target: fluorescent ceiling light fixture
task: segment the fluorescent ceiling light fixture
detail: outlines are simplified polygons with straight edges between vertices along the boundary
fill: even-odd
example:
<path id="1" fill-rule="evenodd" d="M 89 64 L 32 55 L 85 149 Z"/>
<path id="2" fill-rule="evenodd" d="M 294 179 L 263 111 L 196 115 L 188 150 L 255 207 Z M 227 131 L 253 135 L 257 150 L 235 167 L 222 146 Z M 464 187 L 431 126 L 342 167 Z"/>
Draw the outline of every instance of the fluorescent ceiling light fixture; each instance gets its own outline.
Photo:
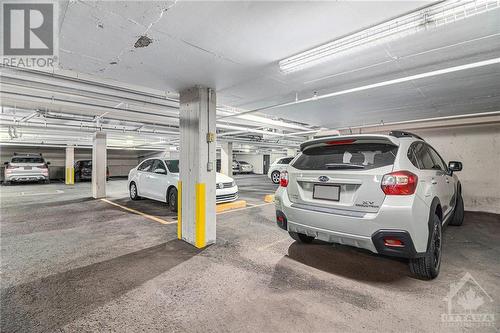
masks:
<path id="1" fill-rule="evenodd" d="M 410 35 L 421 31 L 451 23 L 486 12 L 500 7 L 500 1 L 482 0 L 471 1 L 449 0 L 437 3 L 393 19 L 335 40 L 314 48 L 279 61 L 279 66 L 281 71 L 286 74 L 307 68 L 329 60 L 334 56 L 347 51 L 364 47 L 371 46 L 376 43 L 384 42 L 388 40 Z"/>
<path id="2" fill-rule="evenodd" d="M 243 112 L 243 114 L 266 111 L 267 110 L 284 107 L 310 102 L 314 102 L 320 100 L 362 91 L 383 87 L 389 86 L 406 82 L 443 75 L 456 72 L 487 66 L 500 64 L 500 57 L 486 60 L 442 69 L 418 74 L 399 78 L 375 83 L 325 94 L 299 100 L 277 104 Z M 222 118 L 232 117 L 230 116 L 226 116 Z M 238 114 L 240 117 L 242 114 Z"/>

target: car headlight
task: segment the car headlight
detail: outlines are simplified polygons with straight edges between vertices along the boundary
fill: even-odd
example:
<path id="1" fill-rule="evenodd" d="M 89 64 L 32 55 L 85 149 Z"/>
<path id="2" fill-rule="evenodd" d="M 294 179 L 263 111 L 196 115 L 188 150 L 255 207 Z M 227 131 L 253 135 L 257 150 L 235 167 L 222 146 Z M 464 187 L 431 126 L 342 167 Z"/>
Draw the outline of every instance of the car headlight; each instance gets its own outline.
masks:
<path id="1" fill-rule="evenodd" d="M 222 189 L 222 183 L 216 183 L 216 189 Z"/>
<path id="2" fill-rule="evenodd" d="M 236 186 L 236 182 L 233 180 L 231 184 L 231 188 L 232 187 Z"/>

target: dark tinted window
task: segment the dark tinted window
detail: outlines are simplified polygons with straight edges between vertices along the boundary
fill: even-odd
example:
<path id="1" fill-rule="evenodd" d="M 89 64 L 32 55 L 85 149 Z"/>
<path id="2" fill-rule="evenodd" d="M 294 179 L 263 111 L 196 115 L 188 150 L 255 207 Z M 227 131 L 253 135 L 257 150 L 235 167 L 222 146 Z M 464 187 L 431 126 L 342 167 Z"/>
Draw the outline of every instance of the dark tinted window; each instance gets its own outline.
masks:
<path id="1" fill-rule="evenodd" d="M 86 160 L 84 161 L 80 161 L 80 166 L 84 168 L 91 168 L 92 166 L 92 161 L 90 160 Z"/>
<path id="2" fill-rule="evenodd" d="M 397 153 L 397 147 L 389 144 L 371 143 L 360 143 L 362 144 L 336 145 L 324 146 L 307 149 L 294 161 L 293 167 L 303 170 L 336 170 L 340 169 L 363 170 L 376 168 L 393 164 Z"/>
<path id="3" fill-rule="evenodd" d="M 161 169 L 165 171 L 164 173 L 166 173 L 165 166 L 161 160 L 155 159 L 152 165 L 151 171 L 154 172 L 158 169 Z"/>
<path id="4" fill-rule="evenodd" d="M 44 163 L 44 159 L 40 157 L 13 157 L 11 161 L 11 163 L 36 163 L 41 164 L 39 163 Z"/>
<path id="5" fill-rule="evenodd" d="M 238 163 L 241 165 L 247 165 L 250 163 L 243 161 L 239 161 Z"/>
<path id="6" fill-rule="evenodd" d="M 419 142 L 414 147 L 414 149 L 415 157 L 418 163 L 420 169 L 433 169 L 434 165 L 434 162 L 430 154 L 430 152 L 427 146 L 423 143 Z"/>
<path id="7" fill-rule="evenodd" d="M 279 161 L 279 164 L 289 164 L 293 159 L 293 157 L 287 157 L 289 158 L 284 158 Z"/>
<path id="8" fill-rule="evenodd" d="M 153 162 L 153 160 L 145 160 L 138 168 L 138 170 L 143 171 L 151 171 L 151 167 Z"/>
<path id="9" fill-rule="evenodd" d="M 179 173 L 179 160 L 165 160 L 165 162 L 169 171 L 173 173 Z"/>
<path id="10" fill-rule="evenodd" d="M 439 155 L 432 147 L 428 146 L 430 153 L 434 162 L 434 164 L 433 168 L 435 169 L 439 169 L 445 171 L 447 170 L 447 167 L 445 163 Z"/>
<path id="11" fill-rule="evenodd" d="M 414 145 L 411 145 L 408 151 L 407 156 L 408 158 L 415 167 L 419 168 L 419 165 L 415 156 L 414 147 Z"/>

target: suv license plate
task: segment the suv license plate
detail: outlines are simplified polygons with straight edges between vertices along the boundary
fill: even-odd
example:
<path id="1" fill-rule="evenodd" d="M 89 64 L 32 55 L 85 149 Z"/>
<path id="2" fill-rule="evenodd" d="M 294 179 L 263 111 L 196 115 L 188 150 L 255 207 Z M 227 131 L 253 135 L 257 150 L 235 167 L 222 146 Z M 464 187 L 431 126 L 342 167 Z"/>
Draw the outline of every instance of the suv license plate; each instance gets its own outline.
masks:
<path id="1" fill-rule="evenodd" d="M 316 199 L 328 200 L 335 201 L 339 201 L 340 193 L 340 186 L 336 185 L 314 185 L 313 190 L 313 198 Z"/>
<path id="2" fill-rule="evenodd" d="M 26 166 L 25 165 L 24 170 L 32 170 L 32 167 L 30 166 Z"/>

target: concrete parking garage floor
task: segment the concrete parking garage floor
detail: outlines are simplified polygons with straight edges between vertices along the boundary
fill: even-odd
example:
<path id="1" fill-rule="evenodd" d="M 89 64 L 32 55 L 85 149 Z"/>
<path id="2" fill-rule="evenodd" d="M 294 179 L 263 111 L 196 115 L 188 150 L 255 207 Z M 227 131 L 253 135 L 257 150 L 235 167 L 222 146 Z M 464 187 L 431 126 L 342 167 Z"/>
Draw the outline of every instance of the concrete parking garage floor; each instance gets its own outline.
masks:
<path id="1" fill-rule="evenodd" d="M 237 176 L 242 196 L 252 205 L 245 209 L 217 215 L 217 244 L 200 251 L 176 238 L 176 224 L 161 224 L 102 201 L 90 199 L 90 184 L 84 183 L 68 186 L 57 184 L 1 187 L 1 332 L 92 332 L 101 331 L 124 332 L 147 331 L 260 331 L 264 332 L 321 331 L 354 331 L 369 330 L 402 331 L 471 330 L 466 328 L 442 326 L 441 315 L 447 311 L 444 299 L 452 283 L 457 283 L 468 271 L 496 303 L 500 298 L 498 259 L 500 255 L 500 221 L 498 215 L 467 212 L 463 227 L 448 227 L 445 233 L 444 257 L 440 276 L 434 281 L 423 281 L 412 278 L 405 262 L 378 256 L 348 247 L 318 243 L 303 245 L 292 241 L 285 232 L 275 226 L 273 205 L 258 200 L 274 187 L 265 176 Z M 133 204 L 127 199 L 126 180 L 108 181 L 109 199 L 125 205 Z M 132 203 L 152 214 L 168 214 L 161 203 L 145 200 Z M 472 331 L 498 331 L 498 322 L 496 327 L 476 327 Z M 491 311 L 498 317 L 498 306 Z"/>

